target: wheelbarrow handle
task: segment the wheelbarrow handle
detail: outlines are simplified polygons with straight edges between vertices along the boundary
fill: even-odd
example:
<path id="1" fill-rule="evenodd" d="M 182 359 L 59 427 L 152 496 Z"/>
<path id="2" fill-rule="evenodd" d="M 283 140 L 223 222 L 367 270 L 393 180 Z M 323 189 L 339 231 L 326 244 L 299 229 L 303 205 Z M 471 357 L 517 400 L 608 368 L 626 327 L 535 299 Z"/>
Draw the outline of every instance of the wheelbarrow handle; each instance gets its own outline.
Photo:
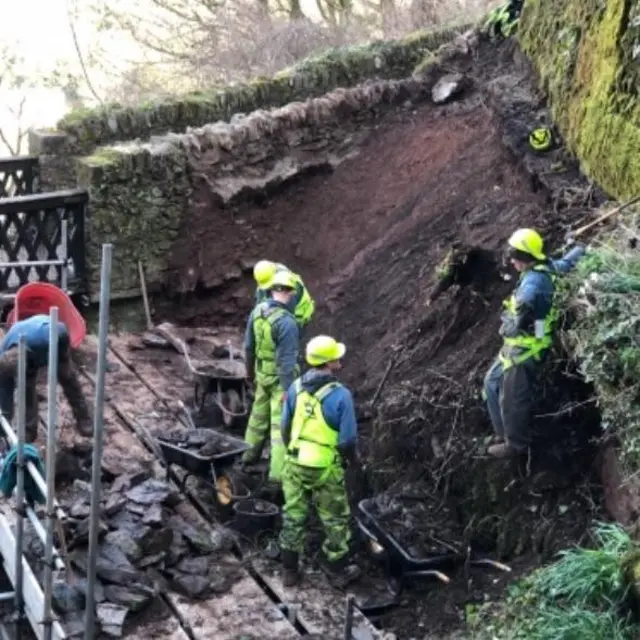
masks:
<path id="1" fill-rule="evenodd" d="M 241 412 L 234 412 L 226 408 L 218 399 L 214 397 L 213 400 L 216 405 L 227 415 L 233 417 L 245 417 L 248 413 L 246 408 Z"/>

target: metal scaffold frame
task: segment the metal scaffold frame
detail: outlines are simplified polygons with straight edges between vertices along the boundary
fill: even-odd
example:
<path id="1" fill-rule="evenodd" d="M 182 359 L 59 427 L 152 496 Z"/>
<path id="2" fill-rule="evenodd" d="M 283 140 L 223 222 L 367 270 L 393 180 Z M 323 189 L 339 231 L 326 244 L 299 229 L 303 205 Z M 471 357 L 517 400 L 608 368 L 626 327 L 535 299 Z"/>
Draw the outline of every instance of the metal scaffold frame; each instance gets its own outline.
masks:
<path id="1" fill-rule="evenodd" d="M 57 410 L 56 396 L 58 377 L 58 307 L 51 307 L 50 314 L 47 402 L 46 482 L 33 462 L 25 460 L 26 418 L 26 377 L 27 365 L 26 338 L 24 334 L 19 335 L 17 390 L 18 410 L 16 434 L 6 418 L 0 413 L 0 426 L 9 445 L 17 447 L 16 468 L 16 506 L 17 520 L 14 534 L 7 518 L 0 513 L 0 554 L 7 576 L 13 587 L 13 591 L 0 594 L 0 602 L 14 600 L 14 610 L 9 624 L 14 628 L 10 632 L 5 621 L 0 619 L 0 640 L 7 638 L 19 640 L 21 633 L 20 625 L 26 618 L 38 640 L 64 640 L 68 637 L 52 610 L 52 599 L 54 571 L 66 569 L 64 561 L 54 544 L 54 531 L 66 516 L 55 499 L 55 474 Z M 90 527 L 87 583 L 85 639 L 92 640 L 95 636 L 95 599 L 94 594 L 98 548 L 98 530 L 104 421 L 104 381 L 108 331 L 112 244 L 103 245 L 101 280 L 99 336 L 99 348 L 96 375 L 96 386 Z M 36 533 L 44 545 L 44 578 L 42 587 L 24 555 L 24 517 L 29 519 Z M 46 498 L 46 530 L 31 506 L 25 501 L 25 473 L 29 474 L 35 486 Z M 63 290 L 66 290 L 66 242 L 63 242 Z"/>

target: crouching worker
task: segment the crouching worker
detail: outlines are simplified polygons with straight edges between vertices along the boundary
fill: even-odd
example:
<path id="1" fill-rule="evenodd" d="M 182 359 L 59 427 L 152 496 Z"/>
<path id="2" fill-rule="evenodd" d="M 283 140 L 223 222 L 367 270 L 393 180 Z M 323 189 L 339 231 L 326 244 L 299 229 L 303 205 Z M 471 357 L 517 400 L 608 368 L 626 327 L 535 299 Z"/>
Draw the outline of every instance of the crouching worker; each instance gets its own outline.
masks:
<path id="1" fill-rule="evenodd" d="M 265 260 L 260 260 L 254 267 L 253 275 L 257 285 L 255 296 L 256 303 L 260 303 L 269 297 L 271 284 L 276 273 L 283 272 L 289 273 L 293 280 L 295 287 L 295 293 L 288 306 L 294 315 L 300 328 L 302 328 L 310 322 L 315 310 L 315 303 L 308 291 L 301 277 L 288 269 L 285 265 Z"/>
<path id="2" fill-rule="evenodd" d="M 24 334 L 26 338 L 27 362 L 26 401 L 26 438 L 29 443 L 37 439 L 38 411 L 38 399 L 36 387 L 37 372 L 48 365 L 50 316 L 41 314 L 17 322 L 11 326 L 0 344 L 0 408 L 5 418 L 10 422 L 14 417 L 14 392 L 17 387 L 18 369 L 18 346 L 20 334 Z M 84 397 L 74 364 L 72 360 L 69 333 L 65 324 L 58 322 L 58 353 L 59 357 L 58 378 L 74 415 L 78 431 L 84 436 L 88 437 L 92 436 L 92 420 L 89 407 Z"/>
<path id="3" fill-rule="evenodd" d="M 533 229 L 519 229 L 509 238 L 509 257 L 513 266 L 520 274 L 518 285 L 512 296 L 505 302 L 500 333 L 503 339 L 503 345 L 498 356 L 486 376 L 484 383 L 484 396 L 496 436 L 494 444 L 488 448 L 488 453 L 494 457 L 503 458 L 515 456 L 527 452 L 532 440 L 532 411 L 534 403 L 535 384 L 541 363 L 553 342 L 553 334 L 557 311 L 554 304 L 555 284 L 558 275 L 570 271 L 585 252 L 585 247 L 577 245 L 559 260 L 549 259 L 545 256 L 542 237 Z"/>
<path id="4" fill-rule="evenodd" d="M 299 581 L 299 554 L 303 551 L 306 525 L 310 502 L 314 503 L 325 530 L 325 539 L 322 547 L 326 561 L 324 567 L 333 583 L 339 588 L 358 578 L 361 572 L 357 565 L 349 563 L 349 548 L 351 539 L 349 503 L 345 485 L 344 466 L 357 464 L 357 426 L 351 392 L 335 378 L 335 374 L 341 367 L 340 359 L 345 355 L 346 347 L 329 336 L 317 336 L 307 344 L 306 359 L 311 368 L 288 389 L 282 417 L 282 433 L 287 452 L 283 478 L 283 490 L 285 499 L 280 545 L 284 570 L 282 583 L 289 588 Z"/>
<path id="5" fill-rule="evenodd" d="M 250 465 L 258 462 L 267 439 L 270 434 L 271 444 L 268 491 L 276 491 L 280 486 L 285 453 L 280 430 L 283 399 L 286 391 L 298 374 L 299 329 L 289 306 L 295 291 L 295 283 L 289 272 L 282 271 L 275 274 L 270 284 L 270 297 L 256 306 L 250 315 L 245 335 L 245 357 L 248 379 L 255 382 L 255 394 L 244 440 L 253 447 L 243 454 L 243 463 Z"/>

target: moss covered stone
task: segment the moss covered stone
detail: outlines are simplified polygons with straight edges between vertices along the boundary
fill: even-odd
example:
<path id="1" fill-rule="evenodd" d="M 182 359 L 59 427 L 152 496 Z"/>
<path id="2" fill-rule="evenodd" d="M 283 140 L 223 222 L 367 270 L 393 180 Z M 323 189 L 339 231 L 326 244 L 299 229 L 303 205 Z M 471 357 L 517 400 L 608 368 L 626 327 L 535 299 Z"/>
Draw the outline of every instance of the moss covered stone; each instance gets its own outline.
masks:
<path id="1" fill-rule="evenodd" d="M 257 78 L 247 83 L 221 89 L 217 88 L 204 92 L 193 92 L 174 99 L 143 104 L 136 108 L 126 108 L 116 103 L 98 108 L 72 111 L 58 123 L 58 129 L 68 134 L 72 148 L 77 155 L 89 153 L 97 147 L 116 141 L 131 140 L 137 138 L 147 139 L 151 135 L 174 131 L 183 131 L 188 127 L 196 127 L 220 120 L 226 120 L 238 112 L 248 113 L 257 109 L 281 106 L 293 101 L 320 95 L 338 87 L 351 87 L 369 78 L 403 78 L 408 76 L 427 51 L 434 50 L 468 28 L 468 24 L 439 31 L 426 30 L 418 31 L 396 41 L 379 41 L 366 45 L 330 49 L 317 56 L 309 58 L 268 78 Z"/>
<path id="2" fill-rule="evenodd" d="M 518 37 L 523 48 L 539 72 L 543 87 L 548 94 L 554 117 L 569 147 L 580 160 L 585 171 L 609 193 L 618 198 L 632 197 L 640 193 L 640 103 L 638 96 L 640 84 L 640 0 L 527 0 L 521 16 Z"/>
<path id="3" fill-rule="evenodd" d="M 143 262 L 147 279 L 151 285 L 163 282 L 172 245 L 186 214 L 191 188 L 187 156 L 180 148 L 163 148 L 161 153 L 154 153 L 153 148 L 146 148 L 135 145 L 99 149 L 93 154 L 78 161 L 77 171 L 79 184 L 89 189 L 91 200 L 91 214 L 89 230 L 88 256 L 91 292 L 98 294 L 101 245 L 108 242 L 114 243 L 114 261 L 112 269 L 112 290 L 114 298 L 137 295 L 139 291 L 137 264 L 139 260 Z"/>

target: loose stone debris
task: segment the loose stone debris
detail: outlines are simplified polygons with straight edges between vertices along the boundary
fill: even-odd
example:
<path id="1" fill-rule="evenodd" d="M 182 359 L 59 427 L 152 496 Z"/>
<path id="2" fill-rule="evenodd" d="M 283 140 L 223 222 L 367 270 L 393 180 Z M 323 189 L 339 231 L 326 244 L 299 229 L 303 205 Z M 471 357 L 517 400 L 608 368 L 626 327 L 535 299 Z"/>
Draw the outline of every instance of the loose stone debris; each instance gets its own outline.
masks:
<path id="1" fill-rule="evenodd" d="M 242 577 L 240 567 L 228 565 L 221 557 L 232 548 L 235 539 L 230 531 L 220 530 L 211 535 L 197 530 L 173 509 L 181 503 L 182 498 L 168 482 L 152 478 L 148 472 L 120 475 L 110 486 L 103 489 L 98 537 L 99 549 L 95 598 L 97 619 L 104 634 L 110 637 L 123 637 L 127 620 L 145 609 L 168 588 L 192 599 L 201 599 L 213 594 L 226 593 Z M 62 498 L 62 505 L 69 515 L 63 526 L 66 546 L 73 575 L 64 580 L 62 576 L 54 583 L 53 606 L 73 638 L 75 629 L 81 636 L 86 597 L 90 499 L 89 486 L 84 481 L 74 480 L 72 496 L 66 501 Z M 43 545 L 31 527 L 26 525 L 25 548 L 30 561 L 41 567 Z"/>

